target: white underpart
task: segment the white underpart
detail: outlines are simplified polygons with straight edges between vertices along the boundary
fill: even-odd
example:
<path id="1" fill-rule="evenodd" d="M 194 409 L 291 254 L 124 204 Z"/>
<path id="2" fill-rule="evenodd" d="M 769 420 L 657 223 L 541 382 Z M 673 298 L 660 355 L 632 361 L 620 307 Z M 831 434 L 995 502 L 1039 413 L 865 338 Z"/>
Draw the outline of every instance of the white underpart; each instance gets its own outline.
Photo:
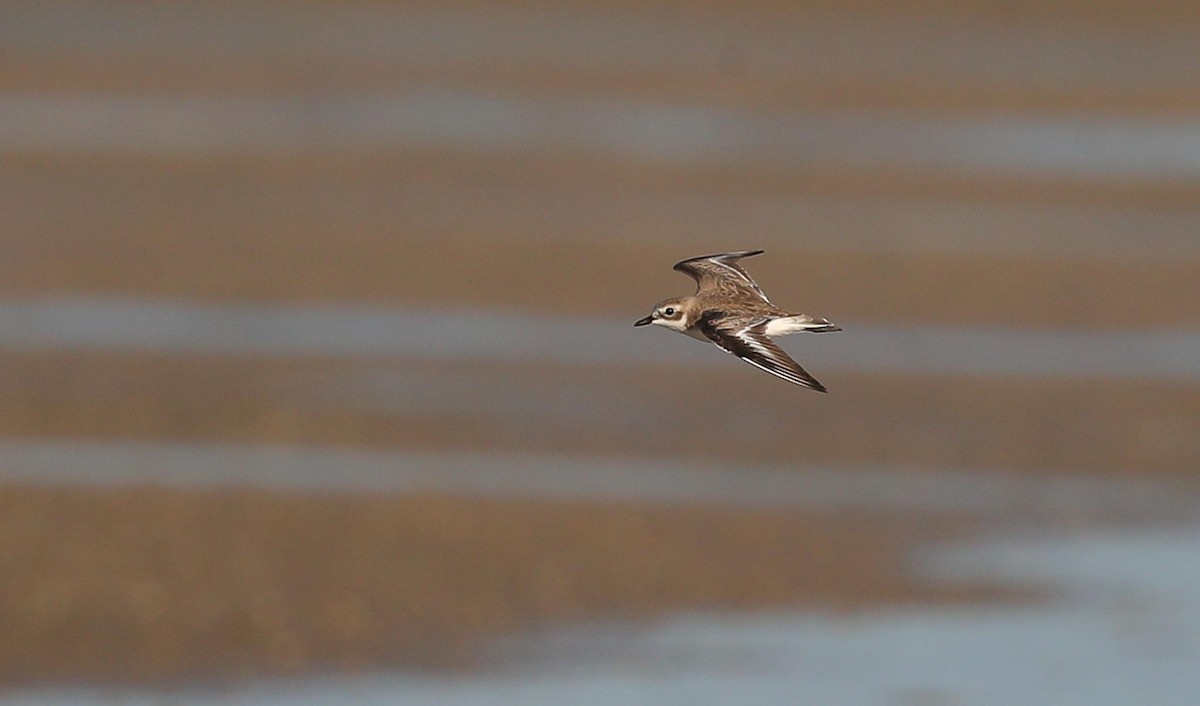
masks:
<path id="1" fill-rule="evenodd" d="M 690 331 L 686 327 L 682 319 L 669 319 L 660 317 L 653 319 L 652 324 L 662 326 L 672 330 L 691 335 Z"/>
<path id="2" fill-rule="evenodd" d="M 816 328 L 822 328 L 829 325 L 828 321 L 816 320 L 808 315 L 796 315 L 798 316 L 783 317 L 770 320 L 764 330 L 765 335 L 773 337 L 793 334 Z"/>
<path id="3" fill-rule="evenodd" d="M 735 334 L 737 338 L 745 343 L 750 347 L 765 357 L 773 360 L 777 360 L 777 355 L 772 351 L 763 345 L 761 341 L 748 333 L 749 329 L 743 329 Z"/>

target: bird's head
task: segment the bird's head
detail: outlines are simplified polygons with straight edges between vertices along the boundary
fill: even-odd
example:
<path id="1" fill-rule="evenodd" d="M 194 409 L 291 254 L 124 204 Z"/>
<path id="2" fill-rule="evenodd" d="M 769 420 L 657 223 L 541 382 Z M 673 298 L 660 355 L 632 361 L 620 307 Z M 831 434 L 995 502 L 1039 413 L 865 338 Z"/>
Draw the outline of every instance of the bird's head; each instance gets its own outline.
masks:
<path id="1" fill-rule="evenodd" d="M 654 306 L 651 314 L 635 322 L 633 326 L 658 325 L 682 332 L 688 328 L 688 312 L 690 308 L 688 298 L 672 298 L 660 302 Z"/>

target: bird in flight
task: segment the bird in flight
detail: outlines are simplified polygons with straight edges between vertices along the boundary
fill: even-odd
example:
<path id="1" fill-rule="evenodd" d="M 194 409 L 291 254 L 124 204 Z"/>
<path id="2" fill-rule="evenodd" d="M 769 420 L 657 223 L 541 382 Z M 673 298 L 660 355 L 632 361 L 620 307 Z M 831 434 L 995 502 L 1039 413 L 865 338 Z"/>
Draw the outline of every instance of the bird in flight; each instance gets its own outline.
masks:
<path id="1" fill-rule="evenodd" d="M 633 326 L 658 325 L 709 342 L 752 365 L 795 384 L 820 392 L 826 392 L 826 388 L 772 341 L 771 337 L 803 332 L 820 333 L 840 331 L 840 327 L 823 318 L 789 312 L 773 304 L 738 261 L 765 252 L 761 249 L 708 255 L 682 260 L 672 268 L 691 277 L 698 283 L 695 295 L 666 299 L 656 304 L 649 315 L 635 322 Z"/>

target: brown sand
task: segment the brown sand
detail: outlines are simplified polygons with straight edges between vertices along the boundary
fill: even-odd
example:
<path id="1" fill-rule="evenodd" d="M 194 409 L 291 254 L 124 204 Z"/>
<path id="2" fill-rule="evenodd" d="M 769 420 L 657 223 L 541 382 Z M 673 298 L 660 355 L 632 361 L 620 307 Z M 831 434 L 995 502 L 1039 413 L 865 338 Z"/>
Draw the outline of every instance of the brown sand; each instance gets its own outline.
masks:
<path id="1" fill-rule="evenodd" d="M 64 490 L 10 486 L 0 487 L 0 684 L 85 680 L 145 682 L 404 666 L 446 667 L 470 662 L 480 639 L 549 623 L 645 618 L 681 610 L 851 609 L 918 602 L 996 599 L 1003 593 L 973 585 L 914 583 L 905 569 L 907 552 L 920 540 L 960 537 L 963 523 L 946 519 L 870 513 L 803 514 L 759 511 L 457 500 L 448 498 L 324 497 L 246 491 Z"/>
<path id="2" fill-rule="evenodd" d="M 1189 2 L 1088 2 L 1016 3 L 931 1 L 907 3 L 806 1 L 732 6 L 720 3 L 654 3 L 634 0 L 618 2 L 387 3 L 369 2 L 310 3 L 323 12 L 324 23 L 291 8 L 257 5 L 258 12 L 212 2 L 204 10 L 174 15 L 206 31 L 181 32 L 188 50 L 159 53 L 147 62 L 144 42 L 115 43 L 100 52 L 43 37 L 45 31 L 33 21 L 34 36 L 8 49 L 9 60 L 0 69 L 0 90 L 187 91 L 202 93 L 315 93 L 328 90 L 391 91 L 403 86 L 437 84 L 524 90 L 607 91 L 620 96 L 662 97 L 761 107 L 829 105 L 867 109 L 1022 111 L 1163 112 L 1185 115 L 1195 111 L 1198 99 L 1184 78 L 1163 68 L 1188 66 L 1193 54 L 1180 35 L 1200 25 L 1200 12 Z M 516 38 L 484 60 L 433 51 L 391 55 L 380 51 L 348 52 L 328 40 L 344 17 L 372 18 L 375 25 L 397 24 L 445 10 L 477 13 L 517 22 L 572 13 L 669 30 L 627 33 L 618 44 L 643 59 L 640 63 L 559 61 L 560 53 L 545 58 Z M 1014 54 L 1030 53 L 1029 67 L 1070 62 L 1072 51 L 1054 50 L 1057 32 L 1092 38 L 1091 53 L 1078 80 L 1046 80 L 1034 70 L 979 81 L 980 58 L 992 58 L 987 39 L 1007 34 Z M 792 40 L 788 27 L 803 29 L 816 23 L 852 38 L 858 31 L 885 41 L 857 43 L 857 52 L 823 57 L 830 49 Z M 1130 74 L 1108 82 L 1094 79 L 1122 43 L 1137 60 L 1119 66 Z M 231 50 L 229 41 L 212 40 L 233 24 L 241 37 L 266 37 L 260 53 Z M 285 39 L 271 30 L 286 21 L 290 32 Z M 310 46 L 320 61 L 304 52 Z"/>
<path id="3" fill-rule="evenodd" d="M 953 377 L 820 374 L 833 391 L 826 397 L 784 385 L 730 358 L 727 369 L 697 388 L 693 369 L 525 365 L 444 365 L 398 361 L 354 362 L 59 352 L 0 356 L 0 436 L 23 437 L 166 440 L 223 440 L 328 443 L 391 448 L 423 448 L 686 459 L 794 465 L 821 463 L 891 467 L 1017 470 L 1027 472 L 1191 478 L 1200 463 L 1200 395 L 1195 384 L 1133 380 L 1038 380 Z M 373 374 L 415 383 L 458 405 L 430 404 L 430 393 L 416 395 L 426 402 L 408 405 L 403 392 L 368 394 Z M 753 408 L 726 404 L 748 389 L 755 391 Z"/>

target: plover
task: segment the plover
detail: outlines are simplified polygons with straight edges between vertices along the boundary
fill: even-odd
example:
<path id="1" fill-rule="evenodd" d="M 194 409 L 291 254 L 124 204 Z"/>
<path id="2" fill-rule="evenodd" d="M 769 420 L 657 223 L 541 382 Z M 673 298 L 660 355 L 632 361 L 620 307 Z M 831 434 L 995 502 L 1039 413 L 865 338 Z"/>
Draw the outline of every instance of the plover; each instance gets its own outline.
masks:
<path id="1" fill-rule="evenodd" d="M 655 305 L 651 314 L 635 322 L 633 326 L 659 325 L 703 341 L 712 342 L 718 347 L 765 371 L 798 385 L 824 393 L 827 389 L 772 341 L 771 337 L 803 332 L 820 333 L 842 330 L 824 318 L 788 312 L 773 304 L 738 262 L 742 258 L 762 254 L 763 249 L 707 255 L 683 260 L 674 265 L 673 269 L 688 275 L 698 282 L 695 295 L 663 300 Z"/>

